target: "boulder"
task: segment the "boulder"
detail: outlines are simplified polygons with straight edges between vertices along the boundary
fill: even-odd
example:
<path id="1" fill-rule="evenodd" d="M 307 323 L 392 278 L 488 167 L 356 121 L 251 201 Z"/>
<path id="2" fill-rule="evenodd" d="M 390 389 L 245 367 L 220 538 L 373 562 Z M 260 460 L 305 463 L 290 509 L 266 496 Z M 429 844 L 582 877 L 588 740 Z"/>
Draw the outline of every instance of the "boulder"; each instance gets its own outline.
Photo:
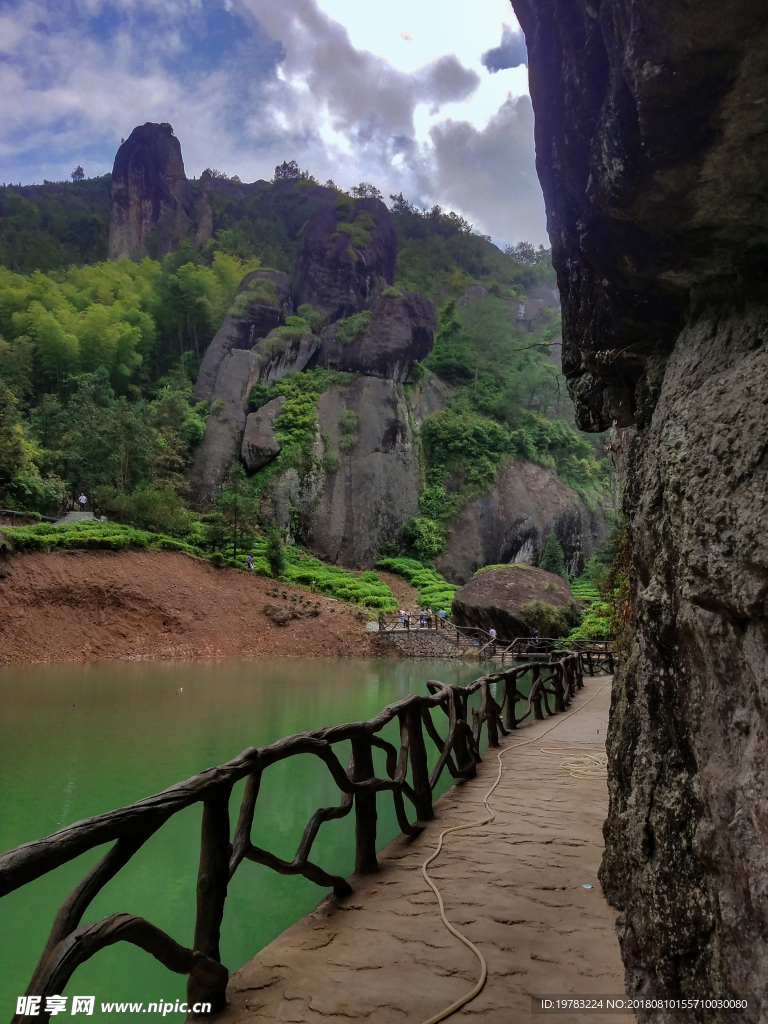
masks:
<path id="1" fill-rule="evenodd" d="M 208 346 L 202 360 L 195 387 L 195 397 L 201 400 L 211 400 L 220 367 L 225 356 L 234 349 L 250 349 L 280 324 L 284 317 L 292 312 L 290 289 L 291 285 L 289 275 L 276 271 L 257 270 L 245 276 L 238 287 L 233 306 L 243 305 L 244 309 L 239 315 L 226 315 L 221 327 Z M 269 283 L 266 289 L 258 284 L 261 280 Z M 246 301 L 252 296 L 252 301 Z"/>
<path id="2" fill-rule="evenodd" d="M 521 460 L 516 460 L 499 470 L 493 485 L 487 493 L 465 505 L 449 523 L 447 548 L 436 560 L 437 569 L 452 583 L 465 583 L 481 566 L 506 562 L 537 565 L 549 532 L 554 531 L 564 550 L 567 564 L 578 572 L 595 547 L 607 534 L 607 522 L 603 510 L 591 511 L 577 493 L 561 481 L 554 470 Z"/>
<path id="3" fill-rule="evenodd" d="M 517 636 L 530 636 L 531 629 L 519 607 L 532 601 L 542 601 L 556 608 L 565 608 L 574 600 L 569 586 L 561 577 L 530 566 L 512 565 L 481 571 L 455 593 L 452 605 L 452 616 L 455 623 L 460 626 L 481 628 L 487 631 L 495 627 L 499 638 L 510 642 Z"/>
<path id="4" fill-rule="evenodd" d="M 319 348 L 319 339 L 309 331 L 298 334 L 292 329 L 281 328 L 272 332 L 253 349 L 259 360 L 259 379 L 265 386 L 269 386 L 275 381 L 303 370 L 309 363 Z"/>
<path id="5" fill-rule="evenodd" d="M 334 322 L 322 331 L 322 347 L 319 357 L 319 364 L 340 370 L 381 377 L 398 382 L 412 381 L 412 367 L 414 360 L 424 360 L 432 350 L 435 327 L 435 311 L 433 303 L 420 294 L 404 291 L 394 296 L 380 296 L 374 303 L 366 333 L 347 346 L 339 342 L 339 324 Z"/>
<path id="6" fill-rule="evenodd" d="M 111 202 L 109 253 L 111 260 L 125 257 L 136 259 L 149 255 L 156 258 L 172 250 L 193 229 L 194 201 L 185 173 L 180 144 L 170 124 L 147 123 L 135 128 L 118 150 L 114 161 L 110 194 Z"/>
<path id="7" fill-rule="evenodd" d="M 331 322 L 371 306 L 377 292 L 393 283 L 397 246 L 397 241 L 389 212 L 382 202 L 372 199 L 351 200 L 343 197 L 332 203 L 326 204 L 311 217 L 304 227 L 296 264 L 293 288 L 294 307 L 309 302 Z"/>
<path id="8" fill-rule="evenodd" d="M 279 454 L 282 445 L 274 437 L 274 423 L 280 413 L 285 399 L 281 396 L 267 403 L 256 412 L 249 414 L 246 419 L 241 451 L 242 459 L 248 471 L 252 472 L 267 464 Z"/>

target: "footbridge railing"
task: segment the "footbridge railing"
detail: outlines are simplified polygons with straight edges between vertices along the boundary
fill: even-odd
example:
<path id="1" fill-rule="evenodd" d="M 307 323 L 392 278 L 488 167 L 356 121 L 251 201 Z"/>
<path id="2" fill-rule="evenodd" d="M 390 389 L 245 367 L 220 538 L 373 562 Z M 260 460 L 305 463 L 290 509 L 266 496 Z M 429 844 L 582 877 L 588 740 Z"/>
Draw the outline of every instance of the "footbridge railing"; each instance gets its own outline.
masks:
<path id="1" fill-rule="evenodd" d="M 444 770 L 459 781 L 475 775 L 484 727 L 489 747 L 531 715 L 538 719 L 564 711 L 583 681 L 583 652 L 555 652 L 546 663 L 520 664 L 480 678 L 464 688 L 428 681 L 429 697 L 413 694 L 387 706 L 371 720 L 328 727 L 288 737 L 263 747 L 246 749 L 238 757 L 128 806 L 72 824 L 47 837 L 24 844 L 0 856 L 0 898 L 92 849 L 110 843 L 111 847 L 61 905 L 25 995 L 41 997 L 39 1019 L 47 1020 L 46 997 L 60 994 L 77 968 L 107 946 L 124 940 L 145 950 L 173 972 L 188 975 L 187 1004 L 209 1003 L 213 1012 L 224 1007 L 229 973 L 220 961 L 219 943 L 228 885 L 244 859 L 267 866 L 282 875 L 301 875 L 343 897 L 352 891 L 346 879 L 331 873 L 310 859 L 313 844 L 323 823 L 355 812 L 355 873 L 377 872 L 377 796 L 390 792 L 401 833 L 413 837 L 433 816 L 433 792 Z M 126 913 L 115 913 L 96 922 L 80 924 L 88 908 L 100 891 L 172 816 L 195 803 L 202 803 L 202 814 L 196 921 L 191 947 L 185 947 L 148 920 Z M 341 794 L 338 805 L 317 809 L 307 824 L 295 855 L 289 862 L 254 844 L 251 832 L 256 804 L 266 771 L 278 762 L 300 754 L 312 754 L 325 764 Z M 229 802 L 234 785 L 245 778 L 246 784 L 235 829 L 231 831 Z M 399 723 L 399 748 L 378 735 L 394 719 Z M 334 751 L 335 744 L 351 741 L 351 757 L 345 769 Z M 386 778 L 376 777 L 373 754 L 375 748 L 386 754 Z M 432 719 L 432 708 L 445 713 L 447 732 L 443 737 Z M 436 745 L 439 757 L 431 771 L 428 766 L 427 739 Z M 525 672 L 531 672 L 531 692 L 525 696 L 518 687 Z M 469 698 L 479 690 L 481 706 L 469 708 Z M 516 717 L 518 703 L 525 703 L 524 715 Z M 411 821 L 406 810 L 406 799 L 414 811 Z"/>

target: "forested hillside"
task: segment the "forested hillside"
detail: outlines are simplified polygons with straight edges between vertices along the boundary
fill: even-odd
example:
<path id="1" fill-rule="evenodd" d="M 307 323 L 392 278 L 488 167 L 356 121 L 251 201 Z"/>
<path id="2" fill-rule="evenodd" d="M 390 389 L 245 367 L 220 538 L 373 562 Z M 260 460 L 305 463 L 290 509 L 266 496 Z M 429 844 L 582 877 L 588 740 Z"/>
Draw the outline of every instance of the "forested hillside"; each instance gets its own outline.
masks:
<path id="1" fill-rule="evenodd" d="M 194 400 L 193 387 L 202 356 L 228 311 L 243 276 L 259 267 L 290 270 L 294 265 L 303 229 L 327 189 L 285 164 L 272 182 L 246 188 L 214 171 L 209 186 L 214 229 L 210 241 L 196 248 L 186 240 L 160 259 L 106 261 L 109 212 L 108 178 L 0 190 L 0 467 L 0 506 L 54 515 L 82 490 L 95 511 L 127 523 L 184 537 L 198 517 L 187 508 L 187 473 L 192 453 L 204 434 L 210 404 Z M 421 428 L 423 475 L 420 513 L 404 528 L 399 550 L 429 560 L 443 549 L 447 523 L 460 505 L 489 488 L 500 466 L 516 456 L 551 467 L 592 506 L 606 493 L 606 461 L 596 458 L 596 438 L 578 434 L 552 347 L 560 332 L 555 302 L 520 320 L 520 304 L 533 289 L 555 286 L 548 252 L 524 244 L 503 252 L 456 215 L 438 208 L 421 212 L 397 195 L 390 208 L 398 245 L 394 287 L 424 294 L 437 304 L 439 317 L 433 352 L 414 371 L 423 380 L 434 374 L 449 386 L 445 407 L 429 416 Z M 350 190 L 353 196 L 369 196 L 377 190 L 364 182 Z M 221 507 L 233 498 L 225 491 Z"/>

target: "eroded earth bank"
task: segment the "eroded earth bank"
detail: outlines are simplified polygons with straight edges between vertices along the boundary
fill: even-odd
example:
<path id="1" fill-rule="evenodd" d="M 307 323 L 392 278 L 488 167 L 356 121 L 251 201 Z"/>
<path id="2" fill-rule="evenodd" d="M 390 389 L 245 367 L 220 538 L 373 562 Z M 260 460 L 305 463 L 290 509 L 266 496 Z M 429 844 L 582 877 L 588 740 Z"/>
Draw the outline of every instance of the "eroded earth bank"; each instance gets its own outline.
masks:
<path id="1" fill-rule="evenodd" d="M 610 805 L 601 878 L 610 900 L 621 913 L 618 927 L 629 990 L 677 996 L 768 994 L 768 797 L 765 770 L 767 747 L 768 445 L 768 334 L 765 286 L 768 160 L 766 6 L 738 0 L 724 7 L 709 0 L 693 5 L 677 0 L 512 0 L 529 47 L 531 92 L 536 115 L 537 156 L 563 306 L 563 363 L 584 429 L 616 428 L 614 443 L 624 485 L 627 610 L 623 666 L 614 688 L 609 741 Z M 653 1015 L 653 1020 L 699 1019 L 699 1011 Z M 752 1008 L 741 1020 L 766 1019 Z M 706 1020 L 733 1019 L 715 1011 Z"/>

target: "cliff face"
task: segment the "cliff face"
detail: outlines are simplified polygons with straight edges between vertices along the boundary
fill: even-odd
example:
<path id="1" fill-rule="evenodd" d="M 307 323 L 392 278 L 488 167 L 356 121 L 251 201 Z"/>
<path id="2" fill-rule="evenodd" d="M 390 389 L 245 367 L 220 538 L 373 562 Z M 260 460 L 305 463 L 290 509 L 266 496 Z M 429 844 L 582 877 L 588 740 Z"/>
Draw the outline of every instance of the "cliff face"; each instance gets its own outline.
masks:
<path id="1" fill-rule="evenodd" d="M 763 5 L 737 0 L 726 8 L 709 0 L 693 5 L 677 0 L 512 0 L 528 42 L 538 161 L 563 306 L 563 363 L 581 426 L 594 430 L 617 426 L 617 459 L 623 475 L 631 617 L 613 699 L 609 744 L 610 807 L 601 879 L 610 900 L 621 912 L 619 931 L 629 990 L 675 996 L 755 994 L 768 999 L 768 793 L 764 766 L 768 755 L 768 544 L 764 525 L 768 522 L 768 312 L 764 282 L 768 256 L 768 108 L 768 12 Z M 654 1021 L 703 1019 L 699 1012 L 653 1014 Z M 741 1019 L 757 1022 L 760 1011 L 750 1009 Z M 706 1020 L 727 1020 L 715 1010 Z"/>
<path id="2" fill-rule="evenodd" d="M 330 560 L 349 566 L 373 566 L 386 542 L 396 541 L 404 524 L 417 514 L 420 476 L 417 444 L 409 418 L 407 401 L 401 384 L 375 376 L 356 375 L 349 386 L 333 386 L 320 397 L 318 409 L 318 436 L 313 453 L 317 468 L 301 478 L 295 469 L 288 470 L 271 484 L 262 504 L 263 515 Z M 341 451 L 341 416 L 352 411 L 357 417 L 353 448 Z M 340 454 L 340 466 L 331 473 L 321 466 L 324 451 L 323 434 L 329 446 Z"/>
<path id="3" fill-rule="evenodd" d="M 180 144 L 169 124 L 147 123 L 136 128 L 118 150 L 112 172 L 109 253 L 111 260 L 123 257 L 136 258 L 149 254 L 156 257 L 170 251 L 191 229 L 196 206 L 185 174 Z"/>
<path id="4" fill-rule="evenodd" d="M 560 480 L 554 470 L 517 459 L 500 471 L 488 493 L 466 505 L 450 523 L 447 549 L 436 560 L 437 569 L 452 582 L 464 585 L 481 566 L 509 562 L 537 565 L 549 532 L 555 532 L 564 550 L 567 563 L 579 565 L 592 554 L 595 546 L 606 534 L 606 520 L 601 512 L 592 513 L 578 495 Z"/>

